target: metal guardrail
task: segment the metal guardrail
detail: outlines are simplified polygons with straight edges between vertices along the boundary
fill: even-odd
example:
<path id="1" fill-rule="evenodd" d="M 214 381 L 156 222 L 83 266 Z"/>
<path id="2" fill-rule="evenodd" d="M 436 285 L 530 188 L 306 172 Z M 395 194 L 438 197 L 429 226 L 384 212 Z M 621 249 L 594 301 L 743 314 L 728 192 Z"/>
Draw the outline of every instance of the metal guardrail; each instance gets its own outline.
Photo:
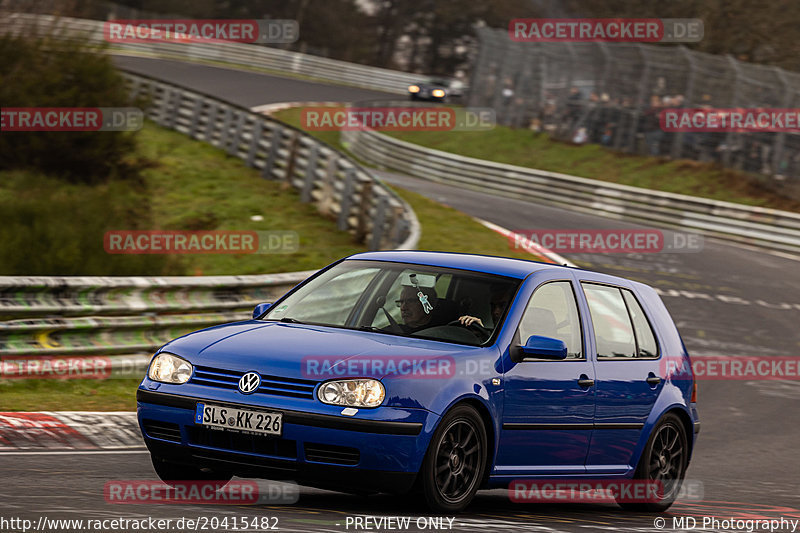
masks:
<path id="1" fill-rule="evenodd" d="M 352 160 L 333 148 L 302 131 L 277 120 L 181 87 L 131 73 L 125 73 L 132 95 L 149 97 L 152 104 L 146 111 L 147 116 L 157 123 L 213 145 L 243 160 L 248 166 L 261 170 L 264 178 L 284 181 L 300 192 L 302 202 L 313 202 L 324 216 L 335 218 L 339 229 L 348 231 L 372 249 L 393 248 L 407 249 L 415 247 L 420 235 L 419 224 L 411 207 Z"/>
<path id="2" fill-rule="evenodd" d="M 418 177 L 473 189 L 495 195 L 560 205 L 571 209 L 614 218 L 626 219 L 699 232 L 707 235 L 779 251 L 800 253 L 800 214 L 765 208 L 755 207 L 633 187 L 562 174 L 504 164 L 442 152 L 399 140 L 374 131 L 346 131 L 341 134 L 352 153 L 364 161 Z"/>
<path id="3" fill-rule="evenodd" d="M 187 61 L 221 62 L 245 67 L 272 70 L 327 81 L 397 94 L 406 94 L 408 84 L 429 81 L 429 77 L 278 49 L 259 45 L 228 42 L 198 43 L 153 42 L 149 43 L 114 43 L 110 49 L 113 53 L 124 53 Z M 5 18 L 5 31 L 14 32 L 37 26 L 48 32 L 54 26 L 71 33 L 79 33 L 96 43 L 104 43 L 103 21 L 48 16 L 14 13 Z"/>
<path id="4" fill-rule="evenodd" d="M 256 303 L 274 301 L 314 271 L 292 273 L 242 276 L 177 277 L 146 278 L 142 277 L 0 277 L 0 317 L 13 319 L 0 323 L 0 358 L 5 359 L 26 356 L 53 355 L 64 356 L 148 353 L 173 338 L 201 328 L 232 321 L 249 319 Z"/>

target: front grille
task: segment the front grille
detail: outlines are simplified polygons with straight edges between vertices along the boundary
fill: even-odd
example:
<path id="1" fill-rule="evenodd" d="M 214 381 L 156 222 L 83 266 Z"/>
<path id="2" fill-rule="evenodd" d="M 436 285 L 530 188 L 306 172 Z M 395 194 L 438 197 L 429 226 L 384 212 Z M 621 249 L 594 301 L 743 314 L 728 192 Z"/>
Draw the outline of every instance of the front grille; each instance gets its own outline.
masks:
<path id="1" fill-rule="evenodd" d="M 245 434 L 222 430 L 216 430 L 204 427 L 197 426 L 188 428 L 190 444 L 221 449 L 231 451 L 242 452 L 296 459 L 297 455 L 297 448 L 296 441 L 268 436 Z"/>
<path id="2" fill-rule="evenodd" d="M 307 399 L 313 399 L 313 392 L 317 382 L 312 380 L 289 378 L 267 375 L 261 375 L 262 381 L 257 393 Z M 192 383 L 234 390 L 238 390 L 238 383 L 245 372 L 233 371 L 200 366 L 196 366 L 194 375 L 191 380 Z"/>
<path id="3" fill-rule="evenodd" d="M 305 443 L 304 448 L 307 461 L 329 463 L 345 465 L 355 465 L 359 463 L 360 459 L 360 451 L 354 448 L 332 445 L 312 443 Z"/>
<path id="4" fill-rule="evenodd" d="M 149 420 L 145 419 L 143 422 L 144 432 L 150 437 L 176 442 L 181 442 L 181 437 L 180 428 L 178 424 Z"/>

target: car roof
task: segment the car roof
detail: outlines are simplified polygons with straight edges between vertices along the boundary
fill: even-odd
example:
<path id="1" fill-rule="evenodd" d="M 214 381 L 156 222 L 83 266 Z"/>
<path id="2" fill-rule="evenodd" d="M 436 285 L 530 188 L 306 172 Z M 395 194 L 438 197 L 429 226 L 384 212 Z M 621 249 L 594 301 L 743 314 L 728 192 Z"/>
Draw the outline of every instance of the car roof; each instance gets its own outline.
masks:
<path id="1" fill-rule="evenodd" d="M 533 272 L 548 269 L 574 269 L 570 267 L 534 261 L 494 256 L 448 252 L 416 251 L 395 250 L 391 251 L 368 252 L 356 254 L 347 258 L 355 260 L 370 260 L 396 262 L 467 270 L 523 279 Z"/>

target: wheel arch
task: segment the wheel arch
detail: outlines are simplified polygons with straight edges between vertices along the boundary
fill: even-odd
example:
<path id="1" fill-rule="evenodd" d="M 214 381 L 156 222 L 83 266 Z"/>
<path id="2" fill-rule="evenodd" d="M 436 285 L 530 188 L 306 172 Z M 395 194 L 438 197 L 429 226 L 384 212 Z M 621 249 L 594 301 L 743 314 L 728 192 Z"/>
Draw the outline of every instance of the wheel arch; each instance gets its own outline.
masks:
<path id="1" fill-rule="evenodd" d="M 483 423 L 487 438 L 486 463 L 486 468 L 479 486 L 481 488 L 485 488 L 487 482 L 494 464 L 494 460 L 497 447 L 498 432 L 489 407 L 481 396 L 463 396 L 453 401 L 441 414 L 437 423 L 437 427 L 449 412 L 455 408 L 464 405 L 474 408 L 480 417 Z"/>

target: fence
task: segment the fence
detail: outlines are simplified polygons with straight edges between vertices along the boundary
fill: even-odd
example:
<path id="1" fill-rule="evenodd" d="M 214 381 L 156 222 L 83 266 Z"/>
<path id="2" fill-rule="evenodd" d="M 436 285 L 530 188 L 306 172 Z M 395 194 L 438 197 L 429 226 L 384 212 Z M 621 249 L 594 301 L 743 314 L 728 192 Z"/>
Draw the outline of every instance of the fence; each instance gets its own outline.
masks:
<path id="1" fill-rule="evenodd" d="M 775 250 L 800 253 L 800 214 L 723 202 L 620 185 L 578 177 L 486 161 L 438 151 L 402 141 L 374 131 L 348 131 L 341 133 L 351 151 L 362 160 L 424 179 L 438 181 L 495 195 L 562 205 L 571 210 L 579 210 L 599 215 L 683 229 Z"/>
<path id="2" fill-rule="evenodd" d="M 147 43 L 114 43 L 109 50 L 113 53 L 141 55 L 160 58 L 195 62 L 200 61 L 222 63 L 277 72 L 284 75 L 290 74 L 396 94 L 407 94 L 407 85 L 427 81 L 429 77 L 352 63 L 258 45 L 228 42 L 199 43 L 151 42 Z M 78 34 L 94 43 L 104 43 L 103 21 L 69 18 L 58 18 L 47 15 L 30 15 L 15 13 L 3 16 L 0 11 L 0 32 L 19 33 L 33 31 L 35 27 L 44 32 L 49 32 L 56 28 L 68 34 Z"/>
<path id="3" fill-rule="evenodd" d="M 800 135 L 793 133 L 675 133 L 662 131 L 657 115 L 663 108 L 698 107 L 731 108 L 800 108 L 800 74 L 770 67 L 740 62 L 729 56 L 720 56 L 691 51 L 684 47 L 621 43 L 544 43 L 514 42 L 509 38 L 507 30 L 479 28 L 480 50 L 473 69 L 469 105 L 495 107 L 500 123 L 548 133 L 557 138 L 578 143 L 590 142 L 627 152 L 717 162 L 727 167 L 774 178 L 762 181 L 800 198 Z"/>

